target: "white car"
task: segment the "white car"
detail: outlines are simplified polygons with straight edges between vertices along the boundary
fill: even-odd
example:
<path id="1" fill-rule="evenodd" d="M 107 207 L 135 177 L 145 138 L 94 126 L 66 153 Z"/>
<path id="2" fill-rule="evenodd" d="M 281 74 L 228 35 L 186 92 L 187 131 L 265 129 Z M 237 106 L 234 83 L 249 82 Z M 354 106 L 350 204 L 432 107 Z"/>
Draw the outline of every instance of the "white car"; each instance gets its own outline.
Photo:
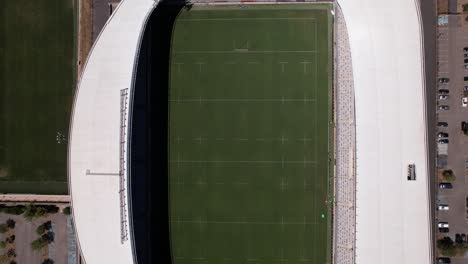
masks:
<path id="1" fill-rule="evenodd" d="M 468 69 L 468 65 L 464 65 L 464 68 L 467 69 Z"/>
<path id="2" fill-rule="evenodd" d="M 468 103 L 468 97 L 463 97 L 462 100 L 462 105 L 463 107 L 467 107 Z"/>
<path id="3" fill-rule="evenodd" d="M 442 100 L 448 99 L 448 95 L 439 95 L 439 99 Z"/>
<path id="4" fill-rule="evenodd" d="M 446 222 L 439 222 L 438 225 L 439 228 L 449 228 L 449 224 Z"/>
<path id="5" fill-rule="evenodd" d="M 438 205 L 438 210 L 444 211 L 445 210 L 449 210 L 449 206 L 448 205 L 440 204 L 442 205 Z"/>

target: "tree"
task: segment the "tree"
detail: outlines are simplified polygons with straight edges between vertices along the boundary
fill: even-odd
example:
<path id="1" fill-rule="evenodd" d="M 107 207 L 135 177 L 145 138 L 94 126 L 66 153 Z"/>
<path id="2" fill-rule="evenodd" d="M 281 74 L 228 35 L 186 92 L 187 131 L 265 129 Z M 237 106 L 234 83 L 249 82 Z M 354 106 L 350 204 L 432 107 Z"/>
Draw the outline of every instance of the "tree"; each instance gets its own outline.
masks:
<path id="1" fill-rule="evenodd" d="M 46 215 L 47 212 L 45 208 L 40 206 L 37 206 L 32 204 L 28 204 L 25 208 L 24 216 L 26 220 L 31 221 L 36 218 L 42 217 L 42 216 Z"/>
<path id="2" fill-rule="evenodd" d="M 54 239 L 55 234 L 52 232 L 50 231 L 42 235 L 41 239 L 45 240 L 46 242 L 50 244 L 51 243 L 55 240 Z"/>
<path id="3" fill-rule="evenodd" d="M 444 170 L 442 174 L 444 179 L 444 180 L 449 181 L 454 181 L 456 178 L 452 170 L 450 169 L 448 170 Z"/>
<path id="4" fill-rule="evenodd" d="M 71 213 L 71 209 L 68 205 L 68 207 L 65 207 L 62 212 L 66 215 L 70 215 Z"/>
<path id="5" fill-rule="evenodd" d="M 4 241 L 0 241 L 0 249 L 4 249 L 6 246 L 8 244 Z"/>
<path id="6" fill-rule="evenodd" d="M 6 224 L 0 224 L 0 233 L 6 233 L 9 229 Z"/>
<path id="7" fill-rule="evenodd" d="M 15 249 L 11 248 L 7 251 L 7 254 L 6 252 L 7 257 L 12 258 L 16 257 L 16 253 Z"/>
<path id="8" fill-rule="evenodd" d="M 52 259 L 48 258 L 49 259 L 45 259 L 42 263 L 43 264 L 54 264 L 54 261 Z"/>
<path id="9" fill-rule="evenodd" d="M 5 242 L 10 243 L 8 244 L 12 244 L 15 240 L 15 235 L 13 235 L 9 236 L 8 238 L 6 238 Z"/>
<path id="10" fill-rule="evenodd" d="M 47 241 L 42 239 L 42 238 L 43 237 L 39 238 L 31 242 L 31 245 L 32 249 L 36 251 L 41 249 L 48 245 L 48 242 Z"/>
<path id="11" fill-rule="evenodd" d="M 16 222 L 14 220 L 10 219 L 9 218 L 6 222 L 6 224 L 8 228 L 13 229 L 15 228 L 15 224 Z"/>
<path id="12" fill-rule="evenodd" d="M 444 238 L 437 240 L 437 247 L 441 252 L 443 255 L 448 256 L 454 256 L 456 252 L 455 253 L 456 249 L 453 241 L 450 237 L 444 237 Z"/>
<path id="13" fill-rule="evenodd" d="M 38 235 L 42 235 L 45 231 L 45 228 L 43 224 L 42 224 L 38 226 L 36 230 L 36 232 Z"/>

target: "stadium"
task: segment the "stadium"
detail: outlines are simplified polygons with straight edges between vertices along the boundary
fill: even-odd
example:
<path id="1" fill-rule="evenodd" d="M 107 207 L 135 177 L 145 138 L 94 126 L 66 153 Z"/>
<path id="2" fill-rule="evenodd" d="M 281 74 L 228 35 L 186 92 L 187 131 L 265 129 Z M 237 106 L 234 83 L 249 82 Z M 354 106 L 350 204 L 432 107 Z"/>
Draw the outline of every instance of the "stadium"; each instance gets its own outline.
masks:
<path id="1" fill-rule="evenodd" d="M 428 151 L 423 33 L 419 2 L 411 0 L 358 0 L 282 2 L 277 1 L 247 2 L 123 0 L 106 24 L 90 52 L 76 91 L 71 118 L 68 157 L 69 189 L 72 199 L 74 224 L 85 263 L 279 263 L 429 263 L 433 261 L 431 212 L 430 169 Z"/>

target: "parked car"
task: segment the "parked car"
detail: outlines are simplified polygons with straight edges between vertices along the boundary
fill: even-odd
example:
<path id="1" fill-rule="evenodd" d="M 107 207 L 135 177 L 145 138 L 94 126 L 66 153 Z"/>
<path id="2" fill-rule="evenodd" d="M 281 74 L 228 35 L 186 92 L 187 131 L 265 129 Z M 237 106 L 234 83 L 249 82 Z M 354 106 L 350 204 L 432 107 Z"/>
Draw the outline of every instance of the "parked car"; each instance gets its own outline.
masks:
<path id="1" fill-rule="evenodd" d="M 464 59 L 464 63 L 468 63 L 468 59 Z"/>
<path id="2" fill-rule="evenodd" d="M 440 144 L 448 144 L 449 142 L 449 140 L 447 139 L 439 139 L 438 142 Z"/>
<path id="3" fill-rule="evenodd" d="M 455 233 L 455 242 L 458 243 L 462 243 L 461 235 L 457 233 L 456 235 Z"/>
<path id="4" fill-rule="evenodd" d="M 464 67 L 464 69 L 468 69 L 468 64 L 465 64 Z"/>
<path id="5" fill-rule="evenodd" d="M 439 228 L 439 232 L 442 233 L 449 233 L 449 228 Z"/>
<path id="6" fill-rule="evenodd" d="M 438 121 L 437 126 L 442 127 L 448 127 L 448 123 L 446 122 L 439 122 Z"/>
<path id="7" fill-rule="evenodd" d="M 449 90 L 447 89 L 440 89 L 437 91 L 441 94 L 449 94 Z"/>
<path id="8" fill-rule="evenodd" d="M 462 107 L 466 107 L 468 104 L 468 97 L 463 97 L 462 100 Z"/>
<path id="9" fill-rule="evenodd" d="M 439 264 L 449 264 L 451 263 L 451 259 L 447 257 L 440 257 L 437 259 Z"/>
<path id="10" fill-rule="evenodd" d="M 465 92 L 468 91 L 468 86 L 464 86 L 464 90 Z"/>
<path id="11" fill-rule="evenodd" d="M 439 83 L 447 83 L 451 80 L 448 78 L 440 78 L 438 79 Z"/>
<path id="12" fill-rule="evenodd" d="M 442 189 L 453 189 L 453 185 L 450 183 L 439 183 L 439 188 Z"/>
<path id="13" fill-rule="evenodd" d="M 464 47 L 463 50 L 464 52 L 468 52 L 468 47 Z"/>
<path id="14" fill-rule="evenodd" d="M 449 106 L 447 105 L 441 105 L 437 108 L 439 108 L 439 110 L 449 110 Z"/>
<path id="15" fill-rule="evenodd" d="M 468 53 L 465 53 L 464 56 L 466 58 L 468 58 Z"/>
<path id="16" fill-rule="evenodd" d="M 445 138 L 449 136 L 449 134 L 444 132 L 439 132 L 438 134 L 437 132 L 437 137 L 441 138 Z"/>
<path id="17" fill-rule="evenodd" d="M 448 99 L 448 95 L 440 95 L 439 98 L 441 100 L 443 100 Z"/>
<path id="18" fill-rule="evenodd" d="M 461 237 L 462 243 L 467 243 L 467 238 L 466 234 L 461 234 Z"/>
<path id="19" fill-rule="evenodd" d="M 449 206 L 444 204 L 440 204 L 439 206 L 438 204 L 438 210 L 442 211 L 446 211 L 449 210 Z"/>
<path id="20" fill-rule="evenodd" d="M 438 225 L 439 228 L 449 228 L 449 226 L 448 222 L 439 222 Z"/>
<path id="21" fill-rule="evenodd" d="M 468 77 L 466 75 L 464 78 L 464 81 L 468 81 Z"/>

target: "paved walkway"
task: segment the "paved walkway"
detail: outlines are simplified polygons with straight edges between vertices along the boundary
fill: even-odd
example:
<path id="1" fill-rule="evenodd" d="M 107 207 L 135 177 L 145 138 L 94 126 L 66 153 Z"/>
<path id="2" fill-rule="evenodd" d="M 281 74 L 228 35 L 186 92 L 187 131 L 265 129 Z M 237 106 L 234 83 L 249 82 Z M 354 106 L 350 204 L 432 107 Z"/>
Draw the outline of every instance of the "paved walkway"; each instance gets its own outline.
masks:
<path id="1" fill-rule="evenodd" d="M 26 195 L 18 194 L 3 194 L 1 195 L 0 196 L 0 202 L 3 203 L 30 203 L 34 202 L 45 203 L 69 203 L 70 201 L 70 196 L 68 195 L 38 195 L 24 194 Z"/>
<path id="2" fill-rule="evenodd" d="M 334 62 L 335 70 L 335 122 L 336 126 L 335 159 L 335 194 L 333 240 L 334 240 L 333 257 L 333 263 L 338 264 L 355 264 L 355 219 L 356 215 L 355 210 L 355 128 L 354 95 L 353 77 L 351 61 L 351 54 L 347 30 L 344 18 L 338 6 L 336 6 L 335 13 L 335 57 Z"/>

